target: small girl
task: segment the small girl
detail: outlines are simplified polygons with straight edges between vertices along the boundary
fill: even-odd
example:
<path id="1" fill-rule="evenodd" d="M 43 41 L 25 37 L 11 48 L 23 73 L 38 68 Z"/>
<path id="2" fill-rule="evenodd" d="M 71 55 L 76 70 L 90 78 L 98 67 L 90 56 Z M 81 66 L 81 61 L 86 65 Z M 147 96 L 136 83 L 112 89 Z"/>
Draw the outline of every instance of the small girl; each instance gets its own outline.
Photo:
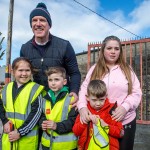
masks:
<path id="1" fill-rule="evenodd" d="M 37 150 L 38 142 L 38 128 L 37 123 L 41 115 L 42 109 L 42 98 L 40 93 L 43 91 L 44 87 L 36 83 L 31 81 L 32 73 L 32 66 L 29 60 L 25 58 L 21 57 L 19 57 L 14 60 L 12 64 L 12 73 L 15 79 L 15 81 L 11 82 L 4 87 L 1 94 L 0 105 L 0 119 L 1 119 L 4 126 L 4 132 L 2 138 L 2 150 L 8 150 L 12 149 L 17 150 L 25 150 L 26 148 L 30 150 Z"/>

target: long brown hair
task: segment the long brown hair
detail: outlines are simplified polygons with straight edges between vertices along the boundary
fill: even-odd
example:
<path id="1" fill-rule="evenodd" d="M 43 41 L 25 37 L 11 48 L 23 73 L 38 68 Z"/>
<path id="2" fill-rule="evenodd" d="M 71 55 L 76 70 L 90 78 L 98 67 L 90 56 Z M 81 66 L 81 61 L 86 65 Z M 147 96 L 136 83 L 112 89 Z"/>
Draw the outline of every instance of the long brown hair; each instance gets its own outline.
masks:
<path id="1" fill-rule="evenodd" d="M 104 55 L 104 50 L 106 45 L 108 41 L 113 40 L 118 42 L 119 43 L 120 53 L 119 57 L 116 63 L 116 64 L 120 65 L 120 67 L 122 71 L 125 75 L 126 78 L 128 82 L 128 94 L 131 94 L 132 92 L 132 88 L 131 71 L 132 71 L 130 66 L 125 61 L 123 54 L 123 52 L 120 39 L 118 37 L 114 36 L 109 36 L 107 37 L 106 37 L 102 43 L 101 49 L 100 51 L 100 55 L 95 67 L 92 73 L 90 81 L 91 80 L 97 79 L 101 79 L 109 72 L 109 68 L 107 67 Z"/>
<path id="2" fill-rule="evenodd" d="M 22 61 L 28 63 L 28 64 L 30 68 L 32 73 L 33 73 L 33 67 L 29 59 L 28 59 L 24 57 L 17 57 L 17 58 L 13 60 L 12 64 L 12 68 L 13 70 L 17 70 L 20 62 Z"/>

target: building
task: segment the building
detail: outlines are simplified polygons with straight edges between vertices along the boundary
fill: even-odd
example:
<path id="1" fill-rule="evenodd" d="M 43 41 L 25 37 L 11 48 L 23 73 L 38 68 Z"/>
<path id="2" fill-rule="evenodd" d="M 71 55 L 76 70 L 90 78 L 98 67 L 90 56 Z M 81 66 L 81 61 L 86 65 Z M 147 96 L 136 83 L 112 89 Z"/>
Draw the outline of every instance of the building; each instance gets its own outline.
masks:
<path id="1" fill-rule="evenodd" d="M 3 82 L 5 82 L 5 70 L 6 66 L 0 66 L 0 83 Z"/>

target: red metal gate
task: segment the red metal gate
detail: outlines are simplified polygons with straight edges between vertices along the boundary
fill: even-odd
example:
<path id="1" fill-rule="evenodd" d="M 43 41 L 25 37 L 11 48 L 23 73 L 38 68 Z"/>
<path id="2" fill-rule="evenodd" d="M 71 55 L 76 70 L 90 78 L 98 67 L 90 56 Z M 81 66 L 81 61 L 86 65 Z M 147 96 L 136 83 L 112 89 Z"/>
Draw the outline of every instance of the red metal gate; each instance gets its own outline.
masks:
<path id="1" fill-rule="evenodd" d="M 137 123 L 144 124 L 150 124 L 150 38 L 144 38 L 146 39 L 135 40 L 123 41 L 121 42 L 122 46 L 124 52 L 125 60 L 130 64 L 137 75 L 140 81 L 141 86 L 143 93 L 142 99 L 140 105 L 137 110 Z M 90 67 L 90 66 L 96 62 L 99 56 L 99 51 L 101 47 L 101 43 L 91 43 L 89 44 L 88 45 L 88 56 L 87 71 Z"/>

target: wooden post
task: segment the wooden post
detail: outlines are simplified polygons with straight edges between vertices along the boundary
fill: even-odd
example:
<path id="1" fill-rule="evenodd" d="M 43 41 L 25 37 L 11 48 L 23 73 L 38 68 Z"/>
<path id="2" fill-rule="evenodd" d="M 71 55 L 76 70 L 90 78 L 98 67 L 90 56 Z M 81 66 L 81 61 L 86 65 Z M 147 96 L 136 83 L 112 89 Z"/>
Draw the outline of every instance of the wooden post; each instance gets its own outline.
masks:
<path id="1" fill-rule="evenodd" d="M 10 0 L 9 11 L 9 15 L 8 19 L 9 17 L 8 24 L 8 33 L 7 42 L 6 57 L 6 65 L 5 78 L 5 82 L 6 84 L 10 82 L 11 80 L 11 51 L 12 37 L 12 30 L 13 16 L 14 1 L 15 0 Z"/>

